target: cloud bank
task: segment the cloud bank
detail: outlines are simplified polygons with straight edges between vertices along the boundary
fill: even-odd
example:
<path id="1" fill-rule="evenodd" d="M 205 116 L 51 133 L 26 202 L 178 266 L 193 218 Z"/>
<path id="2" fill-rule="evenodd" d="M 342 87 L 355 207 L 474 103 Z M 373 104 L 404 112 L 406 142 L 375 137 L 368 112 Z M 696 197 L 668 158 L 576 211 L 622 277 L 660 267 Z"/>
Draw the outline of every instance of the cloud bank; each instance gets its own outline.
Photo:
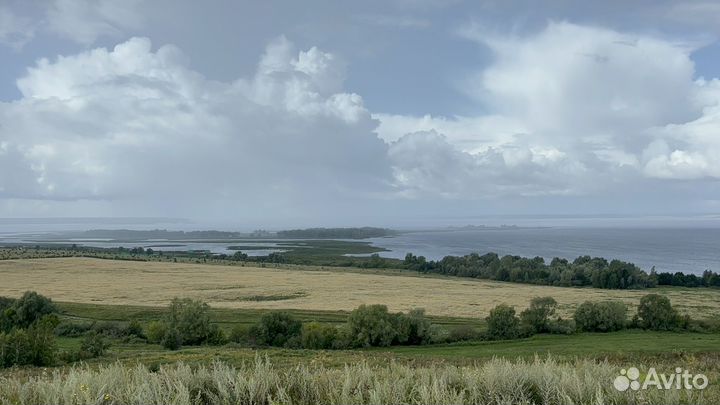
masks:
<path id="1" fill-rule="evenodd" d="M 300 50 L 282 36 L 268 44 L 253 75 L 218 82 L 192 69 L 183 51 L 169 44 L 155 49 L 148 38 L 132 38 L 109 49 L 101 47 L 54 59 L 41 59 L 16 81 L 22 98 L 0 104 L 0 212 L 22 212 L 22 206 L 62 207 L 64 202 L 83 202 L 79 207 L 102 207 L 102 215 L 120 206 L 129 211 L 202 217 L 198 210 L 221 210 L 225 216 L 255 216 L 271 212 L 281 215 L 320 215 L 330 207 L 344 206 L 348 212 L 360 212 L 365 201 L 377 209 L 381 201 L 477 200 L 548 196 L 593 196 L 668 186 L 668 194 L 685 184 L 720 180 L 720 80 L 696 77 L 691 45 L 648 36 L 562 22 L 551 23 L 535 34 L 516 37 L 488 34 L 472 27 L 463 34 L 491 52 L 493 61 L 466 78 L 463 88 L 476 106 L 479 114 L 453 117 L 394 115 L 368 111 L 361 96 L 345 89 L 346 64 L 340 56 L 312 47 Z M 65 34 L 89 44 L 99 35 L 114 35 L 113 23 L 105 23 Z M 101 2 L 96 12 L 114 16 Z"/>
<path id="2" fill-rule="evenodd" d="M 178 206 L 191 199 L 208 200 L 215 199 L 273 205 L 273 201 L 326 198 L 339 194 L 375 193 L 384 188 L 388 178 L 387 147 L 372 131 L 376 125 L 357 94 L 342 92 L 343 66 L 334 56 L 314 48 L 299 52 L 283 37 L 270 44 L 260 61 L 255 76 L 226 83 L 211 81 L 188 67 L 180 49 L 165 45 L 154 51 L 148 38 L 133 38 L 110 49 L 100 48 L 51 61 L 43 58 L 17 82 L 23 98 L 11 103 L 0 103 L 0 165 L 0 197 L 9 199 L 76 200 L 173 200 Z"/>
<path id="3" fill-rule="evenodd" d="M 468 186 L 481 184 L 488 193 L 555 194 L 585 194 L 611 191 L 614 184 L 631 184 L 653 179 L 675 179 L 692 180 L 720 178 L 720 122 L 718 118 L 720 95 L 718 79 L 696 79 L 690 45 L 650 37 L 564 23 L 551 23 L 541 32 L 529 37 L 499 37 L 469 29 L 464 34 L 492 51 L 493 63 L 469 77 L 463 88 L 487 114 L 469 117 L 419 117 L 376 114 L 380 122 L 378 133 L 396 149 L 418 157 L 417 163 L 407 159 L 397 162 L 399 173 L 408 168 L 415 174 L 412 182 L 433 184 L 432 188 L 457 188 L 456 182 L 447 182 L 437 171 L 450 166 L 457 174 L 457 178 L 468 177 Z M 418 172 L 426 155 L 451 147 L 455 165 L 432 165 Z M 428 136 L 426 131 L 434 131 L 445 136 Z"/>

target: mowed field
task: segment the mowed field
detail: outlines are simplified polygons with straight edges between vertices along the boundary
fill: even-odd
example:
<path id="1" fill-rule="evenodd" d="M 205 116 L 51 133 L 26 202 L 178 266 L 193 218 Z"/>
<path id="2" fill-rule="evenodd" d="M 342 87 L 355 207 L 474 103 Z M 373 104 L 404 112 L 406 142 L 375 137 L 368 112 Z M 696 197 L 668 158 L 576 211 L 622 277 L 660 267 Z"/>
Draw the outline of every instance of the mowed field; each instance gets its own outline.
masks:
<path id="1" fill-rule="evenodd" d="M 525 307 L 530 299 L 537 296 L 552 296 L 558 301 L 560 315 L 569 316 L 578 304 L 586 300 L 622 300 L 633 308 L 644 294 L 654 292 L 667 295 L 679 310 L 697 318 L 720 316 L 720 290 L 700 288 L 693 289 L 665 288 L 628 291 L 538 286 L 460 278 L 416 275 L 408 272 L 310 267 L 281 268 L 108 260 L 87 258 L 58 258 L 50 259 L 0 260 L 0 296 L 17 297 L 27 290 L 34 290 L 57 301 L 117 305 L 164 306 L 174 297 L 188 297 L 200 299 L 218 308 L 295 309 L 328 311 L 351 310 L 362 304 L 386 304 L 393 311 L 403 311 L 417 307 L 425 308 L 429 315 L 459 317 L 485 317 L 491 308 L 501 303 L 513 305 L 519 310 Z"/>

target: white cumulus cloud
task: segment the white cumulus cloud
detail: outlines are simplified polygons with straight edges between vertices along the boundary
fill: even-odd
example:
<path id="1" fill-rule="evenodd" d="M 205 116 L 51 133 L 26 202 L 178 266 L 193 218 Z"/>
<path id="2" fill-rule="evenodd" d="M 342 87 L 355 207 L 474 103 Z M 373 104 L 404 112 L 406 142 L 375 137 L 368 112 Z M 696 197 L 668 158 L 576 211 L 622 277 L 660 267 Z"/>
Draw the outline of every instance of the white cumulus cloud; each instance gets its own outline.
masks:
<path id="1" fill-rule="evenodd" d="M 179 48 L 165 45 L 154 51 L 148 38 L 133 38 L 110 49 L 99 48 L 53 60 L 42 59 L 17 81 L 23 98 L 0 104 L 0 167 L 0 194 L 3 198 L 57 200 L 112 200 L 163 201 L 175 198 L 177 208 L 191 206 L 193 201 L 221 200 L 242 207 L 298 206 L 335 195 L 356 196 L 376 192 L 392 183 L 385 144 L 372 131 L 377 124 L 363 106 L 362 97 L 342 91 L 342 67 L 333 55 L 316 50 L 298 51 L 284 38 L 270 44 L 254 76 L 227 83 L 212 81 L 189 68 Z"/>
<path id="2" fill-rule="evenodd" d="M 493 53 L 493 61 L 469 77 L 463 89 L 476 103 L 480 112 L 477 116 L 411 116 L 376 114 L 381 123 L 376 132 L 391 143 L 397 154 L 411 146 L 416 152 L 400 154 L 405 157 L 395 167 L 398 177 L 407 183 L 428 184 L 428 189 L 441 189 L 447 192 L 460 189 L 458 182 L 465 182 L 467 191 L 481 185 L 487 194 L 587 194 L 608 192 L 620 184 L 641 184 L 648 178 L 693 180 L 720 177 L 720 87 L 717 80 L 696 80 L 691 45 L 660 38 L 562 22 L 551 22 L 542 30 L 532 35 L 516 36 L 489 34 L 475 27 L 464 31 L 464 35 L 486 47 Z M 434 150 L 448 158 L 446 164 L 422 164 Z M 455 173 L 450 182 L 446 173 Z"/>

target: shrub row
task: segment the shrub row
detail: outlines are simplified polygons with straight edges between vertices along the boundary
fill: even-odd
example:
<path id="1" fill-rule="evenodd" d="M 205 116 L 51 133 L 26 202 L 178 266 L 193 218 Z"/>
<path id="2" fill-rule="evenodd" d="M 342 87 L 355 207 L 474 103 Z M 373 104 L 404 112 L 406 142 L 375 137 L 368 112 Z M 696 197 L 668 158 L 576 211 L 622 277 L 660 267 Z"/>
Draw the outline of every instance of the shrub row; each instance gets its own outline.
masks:
<path id="1" fill-rule="evenodd" d="M 533 298 L 528 309 L 517 316 L 514 308 L 504 304 L 499 305 L 492 309 L 486 319 L 488 324 L 486 338 L 491 340 L 510 339 L 530 336 L 536 333 L 556 333 L 569 334 L 577 331 L 588 332 L 608 332 L 631 328 L 638 328 L 657 331 L 676 330 L 689 330 L 697 332 L 718 331 L 717 325 L 712 325 L 705 321 L 692 320 L 689 316 L 678 314 L 667 297 L 657 294 L 648 294 L 641 298 L 637 313 L 630 321 L 627 316 L 628 310 L 623 302 L 607 301 L 594 302 L 587 301 L 578 306 L 574 313 L 573 319 L 551 318 L 557 306 L 556 301 L 550 297 Z"/>
<path id="2" fill-rule="evenodd" d="M 419 345 L 437 341 L 443 337 L 426 317 L 423 309 L 414 309 L 406 313 L 390 313 L 386 305 L 362 305 L 351 312 L 346 323 L 338 326 L 316 322 L 303 323 L 287 312 L 275 311 L 264 314 L 258 323 L 247 330 L 238 327 L 230 334 L 230 340 L 251 345 L 315 349 L 343 349 L 367 347 L 384 347 L 392 345 Z"/>
<path id="3" fill-rule="evenodd" d="M 59 323 L 52 300 L 32 292 L 27 292 L 18 300 L 0 299 L 4 331 L 0 335 L 0 367 L 25 364 L 48 365 L 54 362 L 57 352 L 54 336 L 84 336 L 79 350 L 62 352 L 60 359 L 70 362 L 104 355 L 109 346 L 105 338 L 137 338 L 160 344 L 173 351 L 184 345 L 219 345 L 230 341 L 256 346 L 317 349 L 344 349 L 398 345 L 417 345 L 479 339 L 490 340 L 515 339 L 539 333 L 571 334 L 577 331 L 594 332 L 607 332 L 630 328 L 640 328 L 652 330 L 683 330 L 706 331 L 715 327 L 678 314 L 667 297 L 656 294 L 648 294 L 642 298 L 636 315 L 628 322 L 626 304 L 612 301 L 593 302 L 587 301 L 578 306 L 572 320 L 556 317 L 557 302 L 551 297 L 538 297 L 531 300 L 529 306 L 518 315 L 513 307 L 503 304 L 494 307 L 487 318 L 487 330 L 483 333 L 465 325 L 448 331 L 431 324 L 422 309 L 414 309 L 406 313 L 390 313 L 386 305 L 362 305 L 351 312 L 344 324 L 334 325 L 315 322 L 303 323 L 287 312 L 275 311 L 265 313 L 257 324 L 248 329 L 235 327 L 228 338 L 216 324 L 211 324 L 208 304 L 197 300 L 176 298 L 172 300 L 165 319 L 150 323 L 145 332 L 137 321 L 126 325 L 114 322 L 90 323 Z"/>

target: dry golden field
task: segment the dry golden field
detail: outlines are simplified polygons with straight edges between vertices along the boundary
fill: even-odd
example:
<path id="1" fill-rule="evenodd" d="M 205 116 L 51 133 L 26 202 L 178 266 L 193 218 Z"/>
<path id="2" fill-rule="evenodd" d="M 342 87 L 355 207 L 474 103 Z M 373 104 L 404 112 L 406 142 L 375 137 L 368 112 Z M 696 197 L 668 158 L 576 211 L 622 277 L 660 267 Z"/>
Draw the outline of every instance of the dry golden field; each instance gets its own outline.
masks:
<path id="1" fill-rule="evenodd" d="M 415 307 L 424 307 L 429 315 L 471 317 L 484 317 L 493 306 L 502 303 L 513 305 L 519 310 L 534 296 L 552 296 L 559 302 L 561 315 L 568 316 L 578 303 L 588 300 L 622 300 L 632 307 L 636 305 L 642 295 L 652 292 L 665 293 L 681 311 L 698 318 L 720 315 L 720 291 L 707 289 L 659 289 L 626 291 L 540 286 L 446 277 L 425 277 L 391 272 L 387 275 L 346 269 L 322 269 L 318 267 L 301 267 L 286 269 L 177 263 L 121 261 L 85 258 L 0 260 L 0 296 L 18 296 L 27 290 L 35 290 L 58 301 L 128 305 L 165 306 L 172 297 L 189 297 L 202 299 L 214 307 L 241 308 L 330 310 L 351 310 L 361 304 L 382 303 L 394 311 L 403 311 Z"/>

